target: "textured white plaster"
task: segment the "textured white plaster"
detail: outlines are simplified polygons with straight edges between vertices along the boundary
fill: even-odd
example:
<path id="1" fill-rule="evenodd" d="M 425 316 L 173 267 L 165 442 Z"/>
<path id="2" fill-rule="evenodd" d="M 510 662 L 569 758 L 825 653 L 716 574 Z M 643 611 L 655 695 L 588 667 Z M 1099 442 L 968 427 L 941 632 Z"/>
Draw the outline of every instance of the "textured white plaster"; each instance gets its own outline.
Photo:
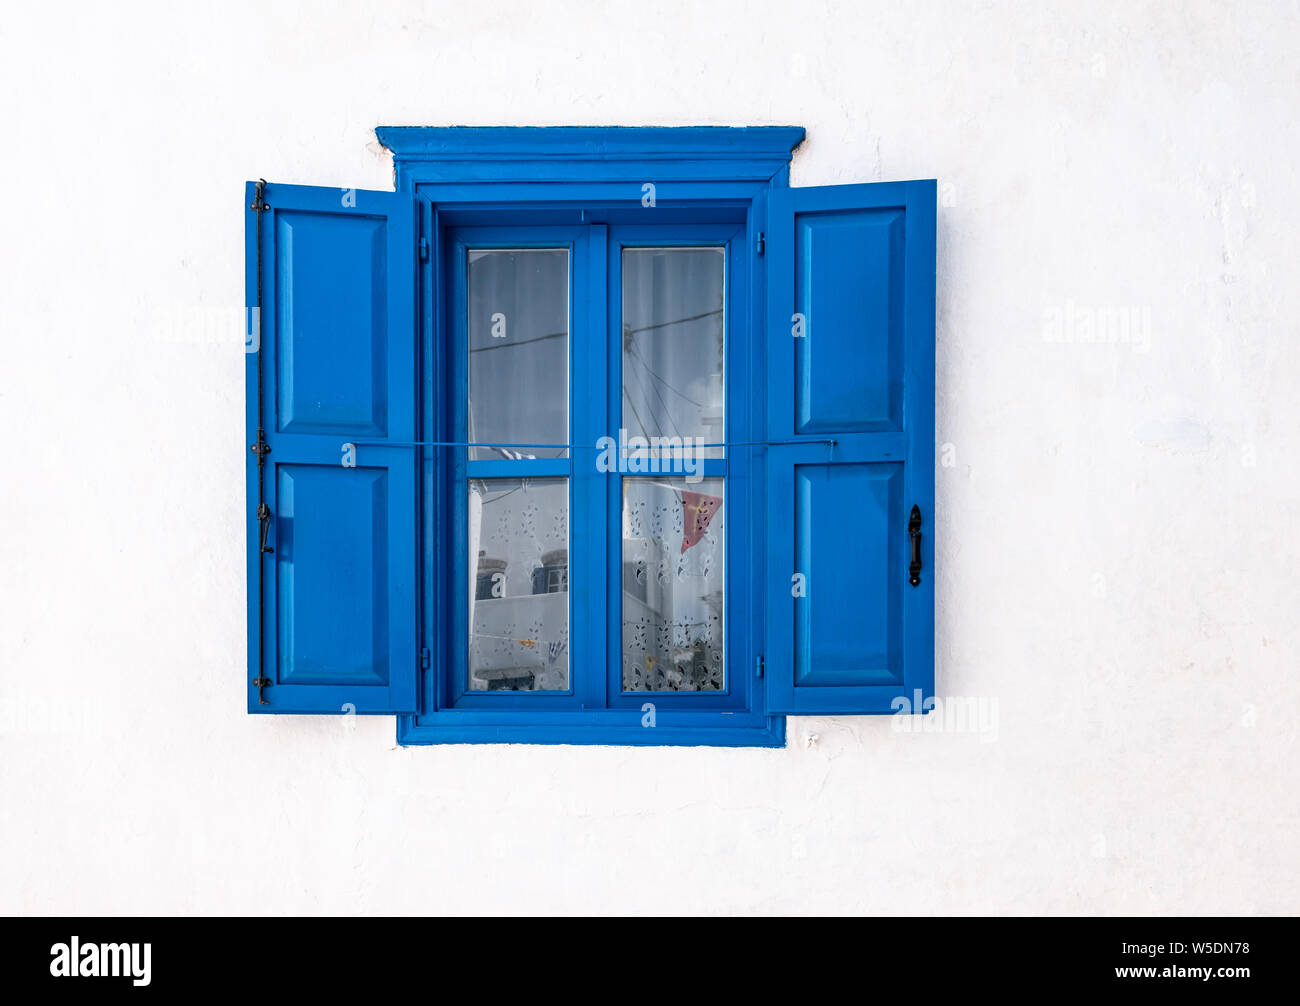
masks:
<path id="1" fill-rule="evenodd" d="M 0 912 L 43 912 L 1295 912 L 1299 910 L 1297 709 L 1300 310 L 1294 6 L 1203 3 L 475 3 L 289 4 L 8 6 L 0 23 L 3 378 L 0 382 Z M 244 708 L 243 180 L 389 187 L 392 163 L 372 141 L 375 124 L 803 124 L 810 137 L 794 162 L 794 184 L 939 177 L 938 403 L 938 667 L 940 695 L 996 701 L 996 731 L 900 734 L 888 718 L 793 719 L 786 750 L 476 747 L 396 748 L 392 719 L 249 718 Z M 1146 311 L 1149 340 L 1096 340 L 1097 311 Z"/>

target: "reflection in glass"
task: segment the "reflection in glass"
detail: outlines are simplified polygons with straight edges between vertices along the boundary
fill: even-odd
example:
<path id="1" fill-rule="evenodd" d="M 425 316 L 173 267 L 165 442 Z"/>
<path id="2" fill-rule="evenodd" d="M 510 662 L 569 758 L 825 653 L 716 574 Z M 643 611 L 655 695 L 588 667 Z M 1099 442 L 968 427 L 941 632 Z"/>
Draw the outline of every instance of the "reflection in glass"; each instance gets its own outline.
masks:
<path id="1" fill-rule="evenodd" d="M 568 362 L 569 266 L 567 249 L 482 249 L 468 251 L 469 415 L 468 433 L 470 442 L 566 444 L 568 437 Z M 471 448 L 470 459 L 497 459 L 520 456 L 565 457 L 563 448 Z"/>
<path id="2" fill-rule="evenodd" d="M 469 605 L 469 691 L 569 689 L 568 617 L 568 480 L 552 479 L 472 479 L 468 491 L 468 553 L 471 557 Z"/>
<path id="3" fill-rule="evenodd" d="M 679 247 L 675 248 L 626 248 L 622 252 L 623 424 L 629 436 L 702 437 L 707 444 L 725 440 L 723 407 L 724 253 L 722 248 Z M 705 457 L 722 457 L 722 448 L 709 448 Z"/>
<path id="4" fill-rule="evenodd" d="M 692 484 L 684 480 L 628 478 L 623 480 L 622 537 L 622 686 L 624 691 L 715 691 L 724 688 L 724 633 L 723 608 L 725 515 L 723 479 L 708 479 Z"/>

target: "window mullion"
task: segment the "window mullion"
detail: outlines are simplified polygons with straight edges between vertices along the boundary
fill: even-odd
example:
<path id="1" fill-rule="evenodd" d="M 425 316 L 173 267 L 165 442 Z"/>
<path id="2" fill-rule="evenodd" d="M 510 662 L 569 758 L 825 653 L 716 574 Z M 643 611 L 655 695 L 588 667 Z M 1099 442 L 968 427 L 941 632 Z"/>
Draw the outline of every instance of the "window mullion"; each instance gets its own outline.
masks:
<path id="1" fill-rule="evenodd" d="M 573 415 L 581 421 L 574 424 L 573 443 L 594 445 L 608 430 L 610 382 L 609 361 L 611 356 L 608 319 L 608 228 L 602 224 L 588 225 L 585 243 L 578 254 L 578 284 L 585 283 L 585 293 L 575 297 L 574 328 Z M 581 497 L 587 532 L 582 540 L 588 589 L 579 591 L 584 643 L 586 656 L 578 678 L 586 708 L 599 710 L 608 707 L 607 661 L 609 624 L 614 597 L 611 586 L 608 544 L 611 540 L 609 500 L 610 475 L 597 472 L 594 451 L 581 448 L 571 452 L 574 476 L 574 499 Z"/>

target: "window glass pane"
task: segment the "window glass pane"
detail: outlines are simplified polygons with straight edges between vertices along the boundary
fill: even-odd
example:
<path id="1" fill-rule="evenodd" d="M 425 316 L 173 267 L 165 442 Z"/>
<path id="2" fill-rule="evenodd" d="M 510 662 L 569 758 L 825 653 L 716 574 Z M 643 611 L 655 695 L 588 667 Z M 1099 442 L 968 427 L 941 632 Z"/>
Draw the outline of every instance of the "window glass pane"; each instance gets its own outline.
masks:
<path id="1" fill-rule="evenodd" d="M 566 443 L 568 439 L 568 369 L 569 265 L 567 249 L 499 249 L 468 251 L 469 410 L 468 439 L 472 442 L 509 443 Z M 562 449 L 471 448 L 470 459 L 498 459 L 517 456 L 560 457 L 567 453 Z"/>
<path id="2" fill-rule="evenodd" d="M 701 437 L 706 444 L 725 440 L 723 351 L 724 333 L 724 250 L 720 248 L 625 248 L 622 254 L 623 425 L 630 437 Z M 721 448 L 711 448 L 704 457 L 722 457 Z"/>
<path id="3" fill-rule="evenodd" d="M 724 481 L 715 477 L 691 484 L 682 479 L 663 480 L 631 478 L 623 480 L 622 549 L 623 690 L 628 691 L 710 691 L 724 688 Z"/>
<path id="4" fill-rule="evenodd" d="M 469 691 L 569 689 L 568 610 L 568 480 L 553 479 L 472 479 L 468 491 L 468 554 L 472 557 L 469 590 Z"/>

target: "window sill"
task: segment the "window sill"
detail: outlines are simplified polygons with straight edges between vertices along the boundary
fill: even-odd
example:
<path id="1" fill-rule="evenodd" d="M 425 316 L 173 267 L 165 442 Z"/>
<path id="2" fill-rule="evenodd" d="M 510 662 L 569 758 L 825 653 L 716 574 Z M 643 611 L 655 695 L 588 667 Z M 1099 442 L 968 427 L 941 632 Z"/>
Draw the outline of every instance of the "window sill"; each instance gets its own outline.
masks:
<path id="1" fill-rule="evenodd" d="M 658 710 L 655 726 L 643 726 L 641 709 L 556 713 L 545 717 L 534 714 L 529 722 L 511 722 L 503 714 L 453 710 L 415 716 L 398 716 L 397 739 L 400 745 L 497 743 L 645 746 L 784 747 L 786 742 L 785 717 L 737 713 L 695 713 Z"/>

